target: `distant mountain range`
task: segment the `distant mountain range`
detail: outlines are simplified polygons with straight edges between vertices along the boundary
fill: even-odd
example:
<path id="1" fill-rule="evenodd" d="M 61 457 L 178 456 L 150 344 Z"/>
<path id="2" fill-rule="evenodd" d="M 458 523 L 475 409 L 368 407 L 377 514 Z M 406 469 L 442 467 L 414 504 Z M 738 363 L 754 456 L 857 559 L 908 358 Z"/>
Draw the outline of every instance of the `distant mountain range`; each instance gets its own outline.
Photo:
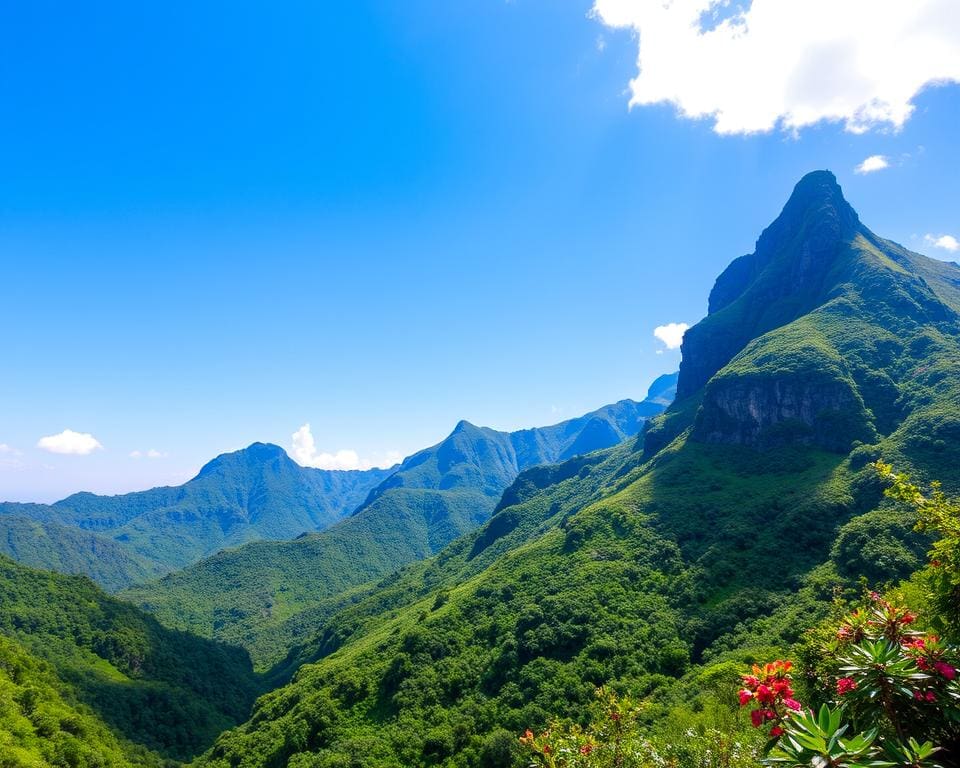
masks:
<path id="1" fill-rule="evenodd" d="M 406 459 L 397 470 L 376 487 L 352 515 L 324 531 L 289 541 L 261 541 L 225 551 L 160 580 L 125 592 L 123 596 L 148 609 L 168 625 L 244 645 L 261 667 L 281 660 L 290 647 L 309 635 L 319 618 L 349 599 L 350 589 L 389 573 L 405 563 L 427 557 L 489 518 L 503 492 L 524 469 L 609 447 L 638 434 L 648 419 L 662 412 L 674 396 L 677 374 L 667 374 L 654 381 L 644 402 L 625 400 L 553 426 L 504 433 L 461 421 L 445 440 Z"/>
<path id="2" fill-rule="evenodd" d="M 87 574 L 109 589 L 116 589 L 191 564 L 222 549 L 261 539 L 289 539 L 308 531 L 321 530 L 352 512 L 394 469 L 355 471 L 322 470 L 298 466 L 279 446 L 256 443 L 243 450 L 218 456 L 204 466 L 196 477 L 181 486 L 160 488 L 114 496 L 79 493 L 51 505 L 0 503 L 0 551 L 29 565 Z"/>

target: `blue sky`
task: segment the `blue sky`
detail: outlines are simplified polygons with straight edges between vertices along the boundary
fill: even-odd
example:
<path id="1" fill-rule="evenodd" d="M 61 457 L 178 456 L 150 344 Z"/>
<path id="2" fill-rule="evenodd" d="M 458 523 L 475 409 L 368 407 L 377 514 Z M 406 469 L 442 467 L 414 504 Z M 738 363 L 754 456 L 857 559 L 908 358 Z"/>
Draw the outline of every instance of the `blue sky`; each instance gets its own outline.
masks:
<path id="1" fill-rule="evenodd" d="M 706 94 L 691 92 L 697 66 L 711 72 L 710 52 L 692 51 L 687 81 L 636 80 L 644 42 L 667 32 L 623 0 L 603 3 L 539 0 L 387 3 L 179 3 L 6 4 L 0 11 L 0 295 L 4 309 L 3 374 L 0 378 L 0 499 L 51 500 L 76 490 L 116 492 L 184 481 L 210 457 L 261 439 L 291 448 L 291 434 L 309 422 L 317 454 L 348 450 L 375 464 L 437 442 L 462 418 L 501 429 L 552 423 L 624 397 L 640 398 L 654 376 L 677 368 L 679 355 L 653 336 L 654 327 L 702 318 L 712 281 L 731 259 L 749 251 L 803 172 L 830 167 L 865 222 L 879 233 L 937 258 L 960 259 L 945 236 L 960 237 L 959 86 L 904 87 L 914 111 L 851 119 L 866 79 L 830 96 L 828 120 L 808 104 L 783 118 L 777 78 L 797 78 L 787 70 L 743 90 L 736 70 Z M 100 447 L 84 455 L 52 453 L 37 444 L 68 429 L 91 435 Z M 954 51 L 946 49 L 915 76 L 948 79 Z M 888 166 L 869 174 L 854 169 L 875 154 Z M 643 72 L 678 70 L 649 56 Z M 721 8 L 721 19 L 751 6 Z"/>

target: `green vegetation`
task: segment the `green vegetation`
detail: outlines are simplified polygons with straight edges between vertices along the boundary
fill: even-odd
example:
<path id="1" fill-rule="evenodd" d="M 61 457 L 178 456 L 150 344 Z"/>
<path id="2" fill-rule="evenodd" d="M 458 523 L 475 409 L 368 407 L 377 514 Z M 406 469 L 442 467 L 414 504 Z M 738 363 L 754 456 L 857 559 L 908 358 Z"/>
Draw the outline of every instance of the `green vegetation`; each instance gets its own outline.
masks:
<path id="1" fill-rule="evenodd" d="M 16 515 L 0 515 L 0 553 L 28 566 L 72 574 L 85 574 L 108 590 L 117 590 L 132 583 L 142 582 L 159 575 L 162 571 L 158 565 L 127 550 L 119 543 L 104 535 L 48 521 L 39 521 Z"/>
<path id="2" fill-rule="evenodd" d="M 31 687 L 30 677 L 42 682 L 37 701 L 49 702 L 34 713 L 27 698 L 0 698 L 0 714 L 8 706 L 12 724 L 0 730 L 28 746 L 34 733 L 68 749 L 75 740 L 64 734 L 88 733 L 105 744 L 108 752 L 121 738 L 169 758 L 187 759 L 205 748 L 220 731 L 246 717 L 258 687 L 245 652 L 167 629 L 135 607 L 107 596 L 88 579 L 31 569 L 0 556 L 0 636 L 6 639 L 1 647 L 10 660 L 3 670 L 13 685 Z M 47 757 L 55 765 L 74 765 L 66 762 Z M 70 718 L 74 709 L 79 719 L 75 727 Z M 31 720 L 33 732 L 21 719 Z"/>
<path id="3" fill-rule="evenodd" d="M 292 647 L 307 640 L 325 618 L 357 597 L 357 587 L 389 574 L 404 564 L 431 556 L 452 541 L 488 520 L 501 494 L 522 469 L 616 444 L 638 432 L 647 417 L 661 412 L 675 385 L 675 375 L 660 377 L 651 388 L 648 399 L 640 403 L 626 400 L 554 426 L 506 433 L 461 422 L 442 443 L 406 458 L 397 471 L 376 488 L 354 514 L 328 530 L 289 542 L 257 542 L 219 554 L 160 581 L 127 591 L 122 595 L 154 613 L 169 626 L 247 647 L 259 668 L 281 662 Z"/>
<path id="4" fill-rule="evenodd" d="M 321 622 L 318 634 L 289 660 L 302 665 L 290 683 L 261 698 L 250 722 L 223 735 L 198 764 L 210 768 L 511 765 L 516 757 L 503 739 L 561 718 L 588 727 L 595 688 L 601 685 L 644 702 L 638 721 L 652 738 L 677 742 L 679 734 L 723 731 L 735 705 L 736 674 L 746 665 L 781 656 L 813 624 L 830 616 L 836 598 L 855 599 L 862 574 L 892 581 L 910 572 L 927 544 L 887 499 L 871 462 L 882 456 L 928 479 L 960 459 L 960 320 L 955 311 L 960 276 L 878 238 L 861 225 L 829 174 L 814 174 L 802 181 L 780 218 L 761 237 L 756 255 L 734 263 L 717 284 L 709 318 L 686 334 L 679 388 L 684 397 L 650 428 L 655 447 L 635 441 L 586 457 L 521 474 L 488 523 L 426 560 L 354 593 L 351 603 Z M 944 476 L 949 491 L 956 491 L 960 479 Z"/>
<path id="5" fill-rule="evenodd" d="M 734 692 L 729 689 L 737 665 L 714 665 L 713 680 L 726 680 L 726 702 L 715 697 L 725 686 L 704 685 L 705 677 L 688 677 L 674 688 L 687 698 L 687 723 L 701 721 L 679 736 L 669 717 L 646 725 L 643 705 L 600 689 L 585 725 L 567 720 L 552 720 L 548 729 L 537 734 L 528 729 L 518 740 L 523 752 L 542 768 L 597 768 L 608 766 L 643 768 L 667 765 L 720 766 L 787 766 L 791 768 L 934 768 L 956 764 L 960 748 L 960 647 L 948 641 L 960 633 L 956 610 L 957 558 L 960 505 L 946 497 L 935 482 L 929 495 L 881 462 L 876 462 L 881 478 L 891 484 L 884 494 L 902 503 L 913 516 L 917 528 L 939 535 L 929 551 L 930 561 L 885 597 L 874 590 L 852 605 L 836 599 L 830 619 L 808 630 L 793 650 L 802 661 L 795 678 L 793 662 L 778 660 L 741 672 L 735 698 L 746 719 L 730 717 Z M 501 765 L 516 761 L 516 748 L 502 753 Z"/>
<path id="6" fill-rule="evenodd" d="M 113 734 L 88 710 L 69 701 L 62 684 L 48 665 L 26 652 L 19 644 L 0 636 L 0 763 L 7 768 L 50 768 L 67 765 L 77 768 L 119 768 L 134 764 L 151 764 L 145 758 L 130 760 L 131 755 Z"/>

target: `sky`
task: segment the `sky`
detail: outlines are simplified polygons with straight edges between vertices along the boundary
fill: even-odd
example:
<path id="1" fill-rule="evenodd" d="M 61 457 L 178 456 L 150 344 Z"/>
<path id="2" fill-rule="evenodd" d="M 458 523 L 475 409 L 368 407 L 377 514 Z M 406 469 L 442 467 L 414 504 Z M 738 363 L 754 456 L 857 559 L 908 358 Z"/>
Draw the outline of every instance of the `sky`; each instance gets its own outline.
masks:
<path id="1" fill-rule="evenodd" d="M 0 500 L 51 501 L 80 490 L 113 493 L 184 482 L 213 456 L 258 441 L 276 442 L 304 465 L 342 467 L 384 465 L 442 439 L 460 419 L 505 430 L 554 423 L 626 397 L 641 399 L 654 376 L 677 369 L 681 331 L 703 317 L 713 280 L 732 259 L 749 251 L 804 172 L 829 167 L 868 227 L 935 259 L 960 260 L 960 7 L 952 0 L 755 0 L 751 3 L 701 0 L 487 0 L 324 3 L 189 2 L 64 4 L 39 1 L 0 6 L 0 304 L 3 308 L 0 381 Z"/>

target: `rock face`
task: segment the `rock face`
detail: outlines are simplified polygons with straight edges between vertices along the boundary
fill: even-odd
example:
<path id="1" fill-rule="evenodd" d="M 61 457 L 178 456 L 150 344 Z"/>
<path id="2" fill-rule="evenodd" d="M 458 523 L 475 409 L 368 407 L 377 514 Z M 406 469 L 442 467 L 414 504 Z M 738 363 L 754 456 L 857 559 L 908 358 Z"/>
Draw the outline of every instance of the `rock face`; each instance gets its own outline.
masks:
<path id="1" fill-rule="evenodd" d="M 842 380 L 756 379 L 734 381 L 725 386 L 708 388 L 693 434 L 699 441 L 765 448 L 788 444 L 814 445 L 828 450 L 847 451 L 853 440 L 871 441 L 876 435 L 864 415 L 863 403 L 858 393 Z"/>

